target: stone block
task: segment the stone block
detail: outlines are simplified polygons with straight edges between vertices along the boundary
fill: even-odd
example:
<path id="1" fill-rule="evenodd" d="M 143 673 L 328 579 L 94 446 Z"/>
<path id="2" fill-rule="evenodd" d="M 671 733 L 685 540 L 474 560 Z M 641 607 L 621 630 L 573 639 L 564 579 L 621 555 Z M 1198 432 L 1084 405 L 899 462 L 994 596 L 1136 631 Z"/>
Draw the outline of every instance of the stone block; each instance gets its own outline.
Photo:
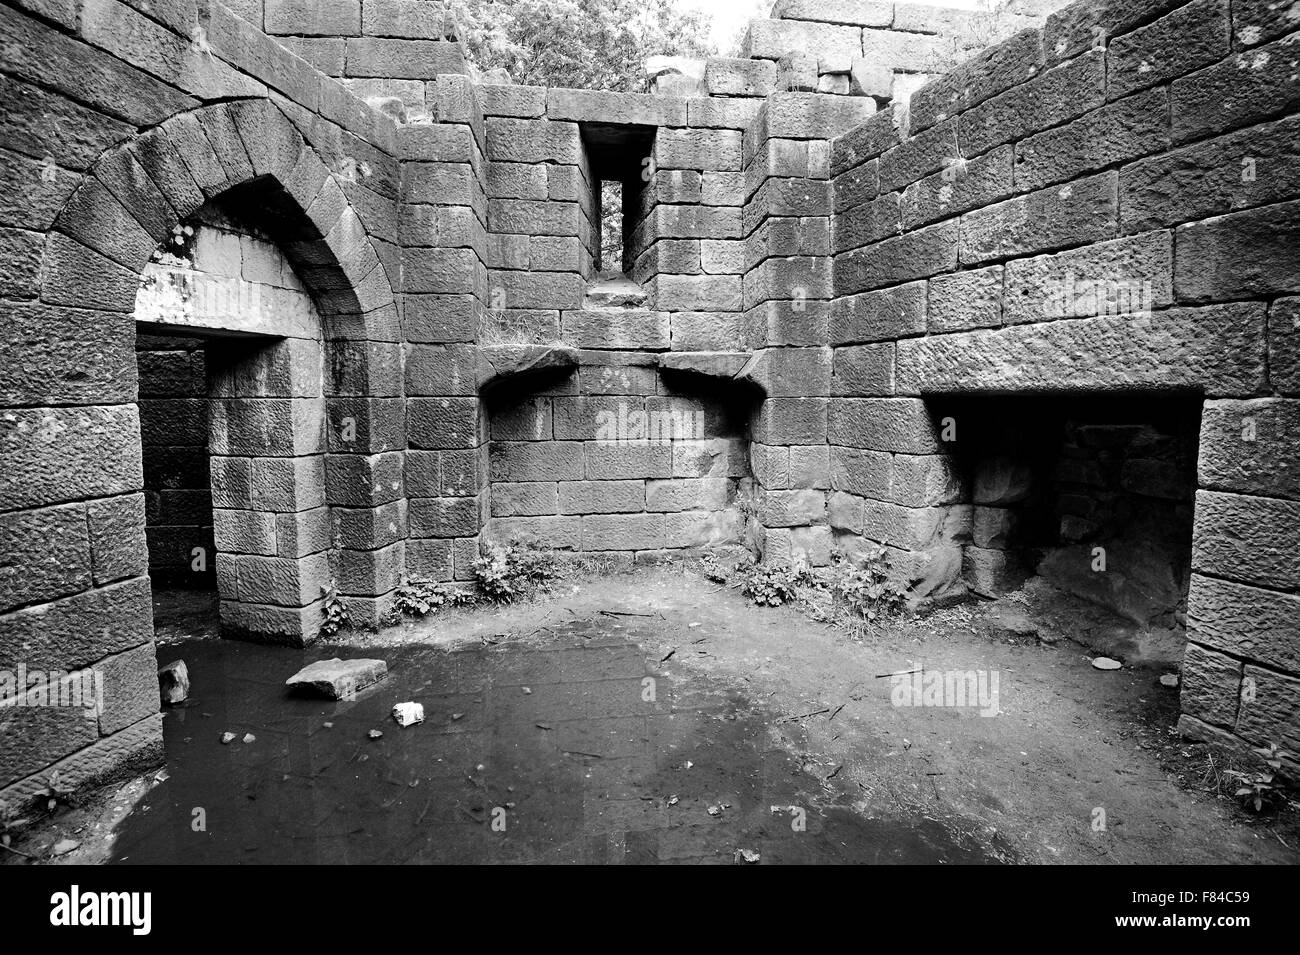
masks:
<path id="1" fill-rule="evenodd" d="M 1198 491 L 1196 501 L 1192 564 L 1193 570 L 1243 583 L 1282 590 L 1293 590 L 1300 582 L 1300 502 L 1211 491 Z"/>
<path id="2" fill-rule="evenodd" d="M 1235 727 L 1243 672 L 1241 662 L 1190 641 L 1185 652 L 1180 679 L 1180 703 L 1183 713 L 1216 725 Z"/>

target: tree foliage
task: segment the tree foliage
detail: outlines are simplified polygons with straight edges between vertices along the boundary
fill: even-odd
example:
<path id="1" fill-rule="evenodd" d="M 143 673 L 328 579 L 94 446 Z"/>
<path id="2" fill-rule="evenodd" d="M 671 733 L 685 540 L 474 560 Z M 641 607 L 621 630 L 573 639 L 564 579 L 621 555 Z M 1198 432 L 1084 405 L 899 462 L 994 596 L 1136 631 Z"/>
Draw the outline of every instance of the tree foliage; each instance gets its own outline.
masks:
<path id="1" fill-rule="evenodd" d="M 471 60 L 481 70 L 504 67 L 519 84 L 629 92 L 644 90 L 643 60 L 654 55 L 708 56 L 713 54 L 706 18 L 697 11 L 679 9 L 674 0 L 461 0 L 458 4 L 466 30 L 466 41 Z"/>

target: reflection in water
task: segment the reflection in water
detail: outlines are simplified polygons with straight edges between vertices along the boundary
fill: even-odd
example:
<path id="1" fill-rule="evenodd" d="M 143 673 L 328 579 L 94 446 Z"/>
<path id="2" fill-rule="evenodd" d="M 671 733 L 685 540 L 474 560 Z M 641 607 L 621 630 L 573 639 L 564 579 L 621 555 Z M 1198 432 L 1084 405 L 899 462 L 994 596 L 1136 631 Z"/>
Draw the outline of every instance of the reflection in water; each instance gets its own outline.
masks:
<path id="1" fill-rule="evenodd" d="M 741 695 L 687 670 L 663 671 L 632 641 L 636 637 L 597 618 L 557 628 L 545 645 L 446 650 L 408 646 L 361 653 L 317 647 L 307 651 L 215 640 L 188 641 L 159 648 L 160 664 L 183 656 L 194 680 L 190 701 L 166 714 L 167 777 L 120 827 L 112 860 L 132 863 L 291 863 L 732 861 L 737 849 L 758 851 L 763 862 L 989 862 L 928 820 L 914 826 L 864 818 L 771 741 L 772 714 L 756 709 Z M 283 681 L 308 661 L 336 656 L 383 656 L 390 676 L 349 703 L 288 697 Z M 424 704 L 425 722 L 403 730 L 388 716 L 394 703 L 407 700 Z M 795 831 L 788 809 L 806 807 L 806 831 Z M 237 735 L 229 745 L 219 742 L 225 731 Z"/>

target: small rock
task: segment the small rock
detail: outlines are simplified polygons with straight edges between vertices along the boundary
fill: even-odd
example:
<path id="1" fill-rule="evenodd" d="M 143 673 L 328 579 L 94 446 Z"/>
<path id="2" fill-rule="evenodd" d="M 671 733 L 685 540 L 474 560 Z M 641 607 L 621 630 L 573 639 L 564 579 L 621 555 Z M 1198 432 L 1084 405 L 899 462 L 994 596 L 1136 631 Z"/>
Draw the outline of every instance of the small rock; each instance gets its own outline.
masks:
<path id="1" fill-rule="evenodd" d="M 376 729 L 372 729 L 367 734 L 369 739 L 375 740 L 379 739 L 383 737 L 383 732 Z"/>
<path id="2" fill-rule="evenodd" d="M 350 696 L 384 678 L 388 672 L 385 661 L 373 659 L 358 659 L 345 661 L 337 658 L 315 662 L 300 670 L 286 681 L 286 686 L 292 691 L 301 692 L 337 700 Z"/>
<path id="3" fill-rule="evenodd" d="M 744 849 L 737 849 L 734 856 L 736 864 L 755 864 L 759 862 L 761 858 L 760 853 L 754 850 Z"/>
<path id="4" fill-rule="evenodd" d="M 1119 670 L 1123 665 L 1120 661 L 1107 657 L 1099 656 L 1091 661 L 1094 668 L 1101 670 Z"/>
<path id="5" fill-rule="evenodd" d="M 242 741 L 245 744 L 249 744 L 253 743 L 256 739 L 255 735 L 251 733 L 246 733 Z"/>
<path id="6" fill-rule="evenodd" d="M 80 843 L 77 840 L 65 839 L 56 843 L 51 850 L 51 855 L 56 857 L 68 854 L 79 847 Z"/>
<path id="7" fill-rule="evenodd" d="M 161 699 L 164 704 L 173 705 L 183 702 L 187 699 L 190 688 L 190 681 L 186 664 L 183 660 L 176 660 L 160 668 L 158 672 Z"/>
<path id="8" fill-rule="evenodd" d="M 1174 688 L 1178 687 L 1180 682 L 1179 674 L 1171 673 L 1161 675 L 1159 681 L 1163 687 Z"/>
<path id="9" fill-rule="evenodd" d="M 404 702 L 394 705 L 392 713 L 393 718 L 400 726 L 405 727 L 424 721 L 424 710 L 422 704 L 414 702 Z"/>
<path id="10" fill-rule="evenodd" d="M 233 732 L 224 732 L 221 737 L 220 740 L 222 744 L 229 744 L 235 740 L 236 736 Z"/>

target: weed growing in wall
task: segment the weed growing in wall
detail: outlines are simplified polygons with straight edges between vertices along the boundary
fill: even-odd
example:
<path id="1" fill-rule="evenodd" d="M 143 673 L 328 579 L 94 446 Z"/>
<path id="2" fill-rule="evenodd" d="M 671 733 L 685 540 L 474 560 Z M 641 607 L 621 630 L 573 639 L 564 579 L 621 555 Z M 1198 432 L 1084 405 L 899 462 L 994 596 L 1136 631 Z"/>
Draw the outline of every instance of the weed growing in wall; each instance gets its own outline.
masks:
<path id="1" fill-rule="evenodd" d="M 806 566 L 797 561 L 793 565 L 775 564 L 764 565 L 752 568 L 744 577 L 740 586 L 742 593 L 758 605 L 778 606 L 795 601 L 799 595 L 799 588 L 810 583 L 812 578 Z"/>
<path id="2" fill-rule="evenodd" d="M 460 606 L 471 605 L 478 602 L 479 596 L 473 592 L 446 588 L 438 584 L 419 582 L 402 584 L 396 591 L 394 603 L 381 622 L 383 626 L 394 626 L 405 616 L 422 618 L 446 606 Z"/>
<path id="3" fill-rule="evenodd" d="M 554 566 L 550 556 L 536 548 L 528 545 L 501 544 L 496 542 L 489 542 L 484 545 L 482 555 L 473 562 L 473 571 L 476 582 L 484 596 L 498 602 L 508 602 L 545 591 L 554 576 Z"/>
<path id="4" fill-rule="evenodd" d="M 327 586 L 321 587 L 324 598 L 323 609 L 324 621 L 321 628 L 321 632 L 326 635 L 333 635 L 351 624 L 350 613 L 338 593 L 337 584 L 333 581 Z"/>

